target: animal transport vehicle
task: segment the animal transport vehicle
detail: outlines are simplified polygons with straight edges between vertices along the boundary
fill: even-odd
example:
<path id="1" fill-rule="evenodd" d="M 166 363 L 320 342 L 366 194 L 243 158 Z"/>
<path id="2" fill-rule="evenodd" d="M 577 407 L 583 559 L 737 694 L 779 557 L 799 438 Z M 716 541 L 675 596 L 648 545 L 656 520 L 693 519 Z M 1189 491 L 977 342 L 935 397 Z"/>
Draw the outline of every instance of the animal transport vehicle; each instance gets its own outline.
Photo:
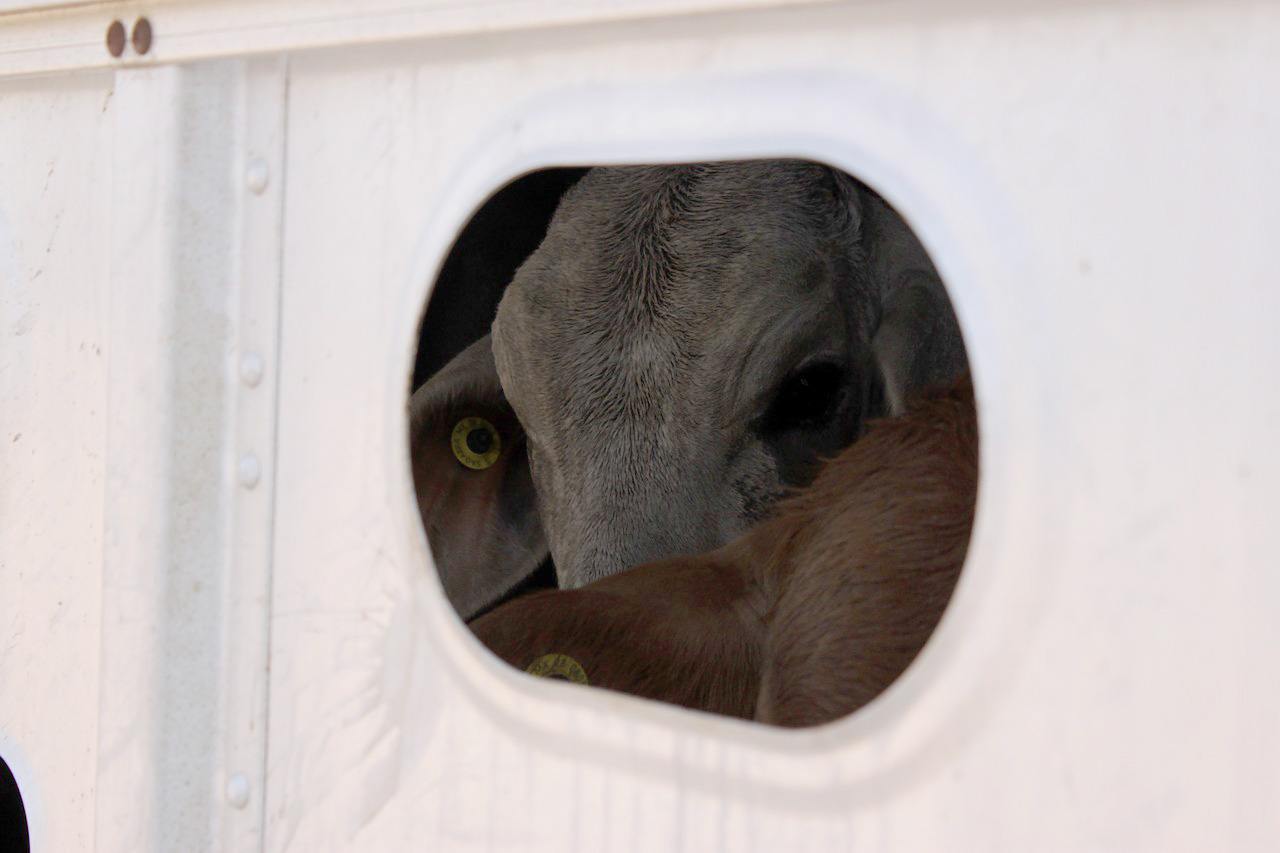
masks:
<path id="1" fill-rule="evenodd" d="M 1280 539 L 1280 335 L 1274 235 L 1280 223 L 1280 6 L 1263 0 L 1073 2 L 737 0 L 446 2 L 435 0 L 0 1 L 0 750 L 36 850 L 580 849 L 1267 850 L 1280 841 Z M 518 176 L 547 167 L 740 159 L 787 156 L 825 162 L 872 186 L 911 224 L 945 281 L 965 338 L 980 419 L 979 490 L 970 549 L 951 604 L 921 655 L 885 693 L 846 720 L 787 732 L 517 674 L 485 651 L 446 604 L 412 493 L 406 415 L 419 321 L 441 263 L 462 226 L 490 194 Z"/>

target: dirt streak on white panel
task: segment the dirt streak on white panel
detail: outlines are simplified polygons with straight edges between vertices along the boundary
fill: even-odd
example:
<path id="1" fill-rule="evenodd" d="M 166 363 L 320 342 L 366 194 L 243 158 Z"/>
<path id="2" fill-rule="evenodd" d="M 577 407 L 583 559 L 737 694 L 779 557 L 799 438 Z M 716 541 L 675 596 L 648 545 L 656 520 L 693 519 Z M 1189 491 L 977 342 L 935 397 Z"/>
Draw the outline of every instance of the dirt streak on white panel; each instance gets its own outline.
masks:
<path id="1" fill-rule="evenodd" d="M 238 120 L 238 66 L 224 63 L 121 72 L 116 83 L 115 217 L 112 229 L 110 379 L 97 817 L 97 844 L 104 848 L 195 849 L 209 845 L 221 805 L 216 777 L 222 735 L 219 711 L 225 620 L 231 448 L 228 430 L 232 290 L 235 279 L 235 194 L 230 183 Z"/>

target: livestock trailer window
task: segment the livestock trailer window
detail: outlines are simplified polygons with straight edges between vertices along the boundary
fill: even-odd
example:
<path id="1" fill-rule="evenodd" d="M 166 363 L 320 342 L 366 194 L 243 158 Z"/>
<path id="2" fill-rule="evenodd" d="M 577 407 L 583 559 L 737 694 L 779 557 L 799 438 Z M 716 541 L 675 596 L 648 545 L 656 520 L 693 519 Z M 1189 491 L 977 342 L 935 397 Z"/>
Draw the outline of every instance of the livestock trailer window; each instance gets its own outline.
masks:
<path id="1" fill-rule="evenodd" d="M 417 499 L 444 594 L 485 647 L 519 670 L 774 725 L 807 726 L 839 719 L 869 702 L 901 674 L 929 638 L 950 598 L 967 549 L 977 490 L 977 425 L 965 346 L 943 279 L 905 217 L 871 187 L 841 169 L 803 158 L 542 169 L 498 189 L 469 219 L 441 266 L 422 324 L 409 409 L 411 454 Z"/>
<path id="2" fill-rule="evenodd" d="M 1273 850 L 1280 835 L 1280 630 L 1280 444 L 1280 284 L 1272 249 L 1280 219 L 1280 2 L 973 3 L 758 0 L 97 2 L 0 0 L 0 457 L 0 850 L 438 850 Z"/>

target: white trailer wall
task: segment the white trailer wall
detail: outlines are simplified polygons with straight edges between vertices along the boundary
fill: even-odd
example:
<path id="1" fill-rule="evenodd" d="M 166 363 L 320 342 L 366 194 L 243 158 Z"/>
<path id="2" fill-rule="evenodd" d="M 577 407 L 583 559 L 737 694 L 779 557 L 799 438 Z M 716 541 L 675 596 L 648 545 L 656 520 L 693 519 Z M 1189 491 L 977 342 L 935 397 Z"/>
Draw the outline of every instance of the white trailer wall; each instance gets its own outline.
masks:
<path id="1" fill-rule="evenodd" d="M 111 73 L 91 72 L 32 80 L 0 80 L 0 266 L 0 532 L 0 753 L 22 779 L 24 768 L 55 787 L 56 793 L 33 790 L 27 805 L 39 831 L 43 803 L 60 826 L 55 837 L 71 848 L 92 845 L 99 673 L 98 644 L 102 605 L 107 405 L 108 284 L 113 115 L 110 106 Z"/>
<path id="2" fill-rule="evenodd" d="M 1280 224 L 1280 6 L 1267 2 L 932 2 L 605 4 L 188 2 L 114 3 L 0 15 L 0 502 L 0 752 L 18 775 L 42 849 L 532 848 L 537 849 L 1273 849 L 1280 841 L 1280 554 L 1272 521 L 1280 514 L 1280 288 L 1271 249 Z M 780 732 L 510 673 L 475 646 L 436 588 L 409 483 L 404 408 L 419 311 L 451 237 L 490 190 L 532 167 L 762 155 L 815 156 L 880 188 L 914 224 L 952 288 L 974 365 L 982 423 L 982 482 L 973 546 L 955 601 L 925 654 L 886 695 L 849 720 L 814 731 Z M 147 14 L 156 37 L 149 53 L 112 60 L 102 43 L 108 22 Z"/>

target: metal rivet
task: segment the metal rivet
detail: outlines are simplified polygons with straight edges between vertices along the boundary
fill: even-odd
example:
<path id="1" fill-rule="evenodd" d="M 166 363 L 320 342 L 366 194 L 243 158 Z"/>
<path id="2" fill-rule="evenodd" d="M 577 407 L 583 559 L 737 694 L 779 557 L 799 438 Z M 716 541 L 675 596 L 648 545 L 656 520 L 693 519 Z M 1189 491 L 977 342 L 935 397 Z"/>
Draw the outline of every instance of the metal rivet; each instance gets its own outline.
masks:
<path id="1" fill-rule="evenodd" d="M 265 368 L 261 355 L 254 351 L 244 353 L 241 359 L 239 368 L 240 376 L 245 385 L 252 388 L 257 386 L 263 377 Z"/>
<path id="2" fill-rule="evenodd" d="M 125 28 L 122 22 L 118 20 L 113 20 L 109 26 L 106 35 L 106 45 L 109 52 L 112 56 L 117 58 L 121 57 L 124 51 L 126 42 L 126 33 Z"/>
<path id="3" fill-rule="evenodd" d="M 240 458 L 237 469 L 239 480 L 244 487 L 251 489 L 257 485 L 261 476 L 261 465 L 255 454 L 247 453 Z"/>
<path id="4" fill-rule="evenodd" d="M 152 28 L 148 19 L 144 17 L 138 19 L 134 25 L 131 38 L 133 46 L 136 52 L 141 55 L 147 54 L 152 44 Z"/>
<path id="5" fill-rule="evenodd" d="M 260 194 L 266 189 L 269 179 L 269 169 L 267 164 L 261 157 L 255 157 L 249 163 L 246 170 L 246 186 L 255 194 Z"/>
<path id="6" fill-rule="evenodd" d="M 243 808 L 248 804 L 250 792 L 248 778 L 242 773 L 235 773 L 227 779 L 225 794 L 228 802 L 237 809 Z"/>

